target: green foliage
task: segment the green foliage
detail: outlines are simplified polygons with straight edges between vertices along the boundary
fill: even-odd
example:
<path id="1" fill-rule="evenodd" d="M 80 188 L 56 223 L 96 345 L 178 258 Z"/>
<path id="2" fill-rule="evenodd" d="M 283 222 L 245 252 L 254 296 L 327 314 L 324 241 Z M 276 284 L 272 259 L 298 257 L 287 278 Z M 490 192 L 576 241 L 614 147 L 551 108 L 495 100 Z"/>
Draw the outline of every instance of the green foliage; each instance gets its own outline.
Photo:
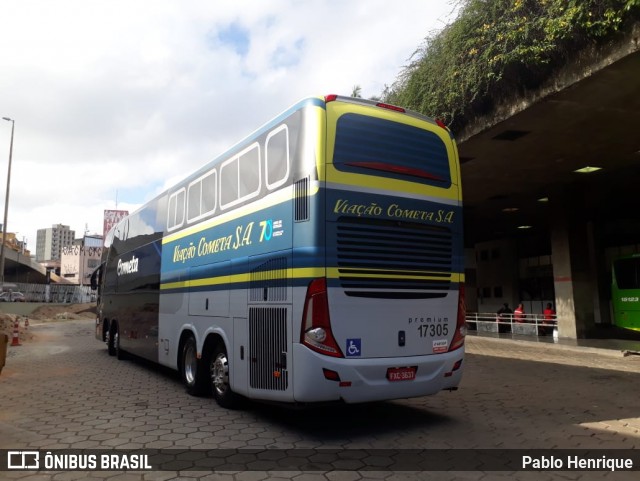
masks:
<path id="1" fill-rule="evenodd" d="M 556 68 L 568 60 L 577 51 L 590 45 L 604 43 L 640 17 L 640 0 L 461 0 L 459 18 L 440 32 L 427 38 L 414 55 L 414 60 L 403 70 L 394 84 L 383 93 L 385 101 L 405 106 L 433 117 L 441 118 L 455 130 L 462 128 L 473 117 L 487 112 L 497 102 L 524 90 L 536 87 Z"/>

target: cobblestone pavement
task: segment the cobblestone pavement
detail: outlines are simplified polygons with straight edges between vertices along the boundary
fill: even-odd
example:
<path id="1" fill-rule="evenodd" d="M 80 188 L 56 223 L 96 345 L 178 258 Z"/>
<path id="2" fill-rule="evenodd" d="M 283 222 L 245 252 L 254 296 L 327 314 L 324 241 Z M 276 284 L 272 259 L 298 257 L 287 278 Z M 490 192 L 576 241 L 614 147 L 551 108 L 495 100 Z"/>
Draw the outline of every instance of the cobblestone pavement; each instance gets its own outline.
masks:
<path id="1" fill-rule="evenodd" d="M 249 402 L 243 410 L 229 411 L 218 407 L 211 398 L 188 397 L 175 374 L 138 361 L 119 362 L 108 356 L 104 345 L 93 338 L 92 321 L 67 321 L 33 326 L 34 340 L 20 347 L 10 347 L 6 366 L 0 376 L 0 449 L 241 449 L 245 448 L 294 449 L 522 449 L 640 449 L 640 414 L 637 409 L 640 375 L 640 356 L 624 357 L 618 352 L 468 336 L 465 374 L 459 391 L 415 399 L 363 405 L 294 410 Z M 0 479 L 53 480 L 107 479 L 112 480 L 170 480 L 187 479 L 245 481 L 276 479 L 355 481 L 360 479 L 531 480 L 563 479 L 572 480 L 608 479 L 613 480 L 637 479 L 637 472 L 506 472 L 490 472 L 312 471 L 231 471 L 215 472 L 182 471 L 116 472 L 0 472 Z"/>

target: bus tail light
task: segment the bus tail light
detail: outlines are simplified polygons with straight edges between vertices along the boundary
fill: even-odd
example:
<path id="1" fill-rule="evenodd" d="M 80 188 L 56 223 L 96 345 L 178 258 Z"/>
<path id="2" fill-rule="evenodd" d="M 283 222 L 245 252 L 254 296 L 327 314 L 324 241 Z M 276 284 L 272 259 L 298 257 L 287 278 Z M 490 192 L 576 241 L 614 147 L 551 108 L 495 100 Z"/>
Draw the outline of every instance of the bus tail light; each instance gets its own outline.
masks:
<path id="1" fill-rule="evenodd" d="M 406 113 L 406 109 L 400 106 L 395 105 L 383 102 L 376 102 L 375 105 L 377 107 L 386 109 L 402 113 Z M 332 102 L 338 100 L 339 95 L 333 94 L 329 94 L 324 96 L 325 103 Z M 355 97 L 342 97 L 342 100 L 346 101 L 357 102 L 361 102 L 362 104 L 362 99 Z M 369 104 L 374 105 L 371 101 Z"/>
<path id="2" fill-rule="evenodd" d="M 318 278 L 311 282 L 307 290 L 302 318 L 301 343 L 313 350 L 322 354 L 335 357 L 344 357 L 332 333 L 330 322 L 327 295 L 326 278 Z"/>
<path id="3" fill-rule="evenodd" d="M 398 112 L 405 113 L 406 111 L 407 110 L 402 107 L 382 102 L 375 103 L 377 107 L 384 108 L 390 110 L 392 110 Z"/>
<path id="4" fill-rule="evenodd" d="M 449 351 L 452 351 L 458 349 L 464 345 L 465 337 L 467 332 L 466 321 L 465 289 L 463 283 L 459 283 L 459 295 L 456 326 L 455 333 L 450 346 Z"/>

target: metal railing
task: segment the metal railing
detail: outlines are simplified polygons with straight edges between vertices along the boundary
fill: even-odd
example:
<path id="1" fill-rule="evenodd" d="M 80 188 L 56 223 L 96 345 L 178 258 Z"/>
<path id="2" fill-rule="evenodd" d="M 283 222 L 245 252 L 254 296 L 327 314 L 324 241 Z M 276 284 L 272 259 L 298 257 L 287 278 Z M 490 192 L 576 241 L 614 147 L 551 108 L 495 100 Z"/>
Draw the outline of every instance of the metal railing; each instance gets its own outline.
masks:
<path id="1" fill-rule="evenodd" d="M 544 314 L 516 314 L 476 313 L 467 313 L 466 318 L 467 324 L 470 329 L 475 329 L 480 332 L 508 333 L 537 336 L 557 336 L 557 319 L 545 319 Z"/>
<path id="2" fill-rule="evenodd" d="M 5 291 L 13 290 L 23 293 L 27 302 L 74 303 L 85 303 L 95 301 L 95 292 L 88 286 L 53 284 L 48 285 L 44 284 L 12 283 L 10 288 L 5 284 Z"/>

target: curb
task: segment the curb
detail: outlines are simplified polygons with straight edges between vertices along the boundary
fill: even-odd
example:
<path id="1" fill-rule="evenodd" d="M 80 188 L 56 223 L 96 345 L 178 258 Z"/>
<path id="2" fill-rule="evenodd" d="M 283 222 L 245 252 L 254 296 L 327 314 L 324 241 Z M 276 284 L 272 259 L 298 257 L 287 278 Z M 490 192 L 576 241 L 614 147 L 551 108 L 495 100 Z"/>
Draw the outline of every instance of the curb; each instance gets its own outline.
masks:
<path id="1" fill-rule="evenodd" d="M 515 339 L 508 337 L 494 337 L 470 334 L 466 338 L 466 342 L 477 345 L 482 344 L 501 344 L 505 346 L 517 346 L 529 348 L 535 347 L 548 350 L 562 350 L 585 354 L 589 353 L 602 355 L 619 358 L 640 353 L 640 343 L 636 342 L 632 343 L 613 339 L 609 340 L 564 340 L 560 339 L 559 342 L 554 342 L 524 339 Z M 578 341 L 589 342 L 597 342 L 603 344 L 599 346 L 577 345 Z"/>

